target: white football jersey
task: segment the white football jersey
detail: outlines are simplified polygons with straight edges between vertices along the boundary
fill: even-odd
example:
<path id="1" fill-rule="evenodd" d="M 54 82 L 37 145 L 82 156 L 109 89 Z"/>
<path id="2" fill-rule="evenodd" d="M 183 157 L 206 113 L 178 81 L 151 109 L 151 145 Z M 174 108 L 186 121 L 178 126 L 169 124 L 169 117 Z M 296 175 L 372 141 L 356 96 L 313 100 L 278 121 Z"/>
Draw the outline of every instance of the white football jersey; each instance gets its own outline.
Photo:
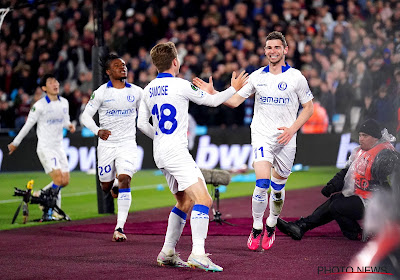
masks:
<path id="1" fill-rule="evenodd" d="M 139 108 L 143 92 L 141 88 L 132 84 L 126 83 L 124 88 L 120 89 L 114 88 L 110 80 L 108 83 L 104 84 L 94 91 L 87 105 L 86 106 L 81 119 L 82 123 L 97 135 L 99 129 L 105 129 L 111 131 L 111 134 L 107 140 L 103 140 L 99 138 L 99 145 L 110 146 L 108 147 L 115 146 L 124 141 L 136 141 L 136 123 L 137 109 Z M 94 114 L 98 111 L 100 127 L 97 126 L 93 119 Z"/>
<path id="2" fill-rule="evenodd" d="M 201 90 L 186 80 L 174 77 L 170 74 L 166 73 L 160 73 L 157 77 L 146 86 L 144 90 L 143 100 L 145 104 L 141 106 L 139 114 L 139 127 L 142 128 L 141 123 L 148 122 L 150 115 L 152 116 L 152 121 L 154 129 L 154 137 L 153 148 L 154 156 L 157 166 L 161 168 L 159 159 L 162 158 L 164 162 L 169 158 L 174 156 L 177 151 L 181 151 L 182 148 L 187 149 L 188 145 L 188 118 L 189 100 L 199 105 L 216 106 L 221 104 L 229 98 L 235 93 L 235 89 L 231 87 L 224 91 L 213 95 L 211 95 Z"/>
<path id="3" fill-rule="evenodd" d="M 33 126 L 37 123 L 38 148 L 43 148 L 62 147 L 63 133 L 63 127 L 67 128 L 71 123 L 69 113 L 69 103 L 65 98 L 58 96 L 58 100 L 52 102 L 47 95 L 37 101 L 32 107 L 25 124 L 13 141 L 14 145 L 18 146 Z"/>
<path id="4" fill-rule="evenodd" d="M 277 138 L 283 131 L 276 129 L 279 127 L 289 127 L 296 121 L 300 103 L 301 105 L 313 99 L 313 96 L 306 80 L 299 70 L 292 68 L 287 64 L 281 68 L 283 73 L 276 75 L 269 73 L 269 66 L 258 69 L 249 76 L 248 84 L 243 87 L 238 93 L 242 97 L 247 98 L 255 94 L 254 116 L 251 124 L 252 144 L 257 145 L 264 143 L 272 145 L 277 144 Z M 291 146 L 296 146 L 296 133 L 287 145 Z"/>

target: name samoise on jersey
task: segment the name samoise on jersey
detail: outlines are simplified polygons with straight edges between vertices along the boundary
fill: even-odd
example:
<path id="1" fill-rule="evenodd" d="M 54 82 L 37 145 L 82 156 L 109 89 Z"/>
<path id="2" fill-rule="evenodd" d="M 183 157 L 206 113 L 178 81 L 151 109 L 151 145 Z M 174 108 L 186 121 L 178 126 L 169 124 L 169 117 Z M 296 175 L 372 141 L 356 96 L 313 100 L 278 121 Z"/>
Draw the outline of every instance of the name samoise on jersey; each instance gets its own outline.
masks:
<path id="1" fill-rule="evenodd" d="M 150 98 L 156 96 L 164 95 L 168 95 L 168 85 L 164 85 L 160 86 L 152 87 L 149 88 Z"/>

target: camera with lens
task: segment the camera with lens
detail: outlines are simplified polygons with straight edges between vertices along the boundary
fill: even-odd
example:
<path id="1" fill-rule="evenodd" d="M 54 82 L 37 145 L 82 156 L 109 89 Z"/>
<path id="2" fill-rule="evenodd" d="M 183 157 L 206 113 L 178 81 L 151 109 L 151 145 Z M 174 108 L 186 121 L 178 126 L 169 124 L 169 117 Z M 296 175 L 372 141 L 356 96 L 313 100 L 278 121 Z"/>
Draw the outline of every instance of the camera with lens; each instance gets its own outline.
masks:
<path id="1" fill-rule="evenodd" d="M 14 215 L 12 223 L 14 223 L 22 205 L 23 205 L 23 209 L 24 223 L 27 221 L 29 213 L 28 204 L 39 204 L 40 208 L 43 212 L 42 218 L 35 221 L 39 221 L 66 220 L 70 220 L 70 218 L 66 215 L 64 211 L 57 206 L 58 189 L 51 188 L 37 192 L 33 193 L 33 180 L 28 182 L 26 190 L 14 187 L 14 196 L 18 196 L 22 197 L 22 201 L 20 205 Z M 53 218 L 53 211 L 58 214 L 58 218 Z"/>

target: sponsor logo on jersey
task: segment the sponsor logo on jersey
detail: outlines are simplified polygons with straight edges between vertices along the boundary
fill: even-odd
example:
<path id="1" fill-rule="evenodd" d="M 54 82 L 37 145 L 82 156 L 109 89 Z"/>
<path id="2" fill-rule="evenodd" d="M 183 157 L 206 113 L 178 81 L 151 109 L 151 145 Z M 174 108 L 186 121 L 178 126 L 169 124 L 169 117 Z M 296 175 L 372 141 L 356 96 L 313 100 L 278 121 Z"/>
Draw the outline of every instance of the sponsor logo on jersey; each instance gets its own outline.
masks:
<path id="1" fill-rule="evenodd" d="M 278 89 L 282 91 L 284 91 L 287 87 L 287 83 L 283 82 L 280 82 L 278 85 Z"/>
<path id="2" fill-rule="evenodd" d="M 95 93 L 92 93 L 91 97 L 90 95 L 90 100 L 93 100 L 95 97 Z"/>
<path id="3" fill-rule="evenodd" d="M 64 119 L 62 118 L 58 119 L 51 119 L 47 120 L 47 121 L 46 123 L 50 125 L 54 124 L 63 123 Z"/>
<path id="4" fill-rule="evenodd" d="M 127 116 L 133 114 L 135 111 L 135 109 L 110 109 L 112 110 L 107 110 L 106 113 L 107 116 Z"/>
<path id="5" fill-rule="evenodd" d="M 267 84 L 265 83 L 263 84 L 257 84 L 257 86 L 267 86 Z"/>
<path id="6" fill-rule="evenodd" d="M 103 101 L 104 103 L 109 102 L 115 101 L 115 99 L 108 99 Z"/>
<path id="7" fill-rule="evenodd" d="M 135 98 L 133 95 L 128 95 L 127 98 L 128 102 L 134 102 Z"/>
<path id="8" fill-rule="evenodd" d="M 288 97 L 282 98 L 284 97 L 270 97 L 260 96 L 259 100 L 260 100 L 261 103 L 269 105 L 286 105 L 290 103 L 290 99 Z"/>

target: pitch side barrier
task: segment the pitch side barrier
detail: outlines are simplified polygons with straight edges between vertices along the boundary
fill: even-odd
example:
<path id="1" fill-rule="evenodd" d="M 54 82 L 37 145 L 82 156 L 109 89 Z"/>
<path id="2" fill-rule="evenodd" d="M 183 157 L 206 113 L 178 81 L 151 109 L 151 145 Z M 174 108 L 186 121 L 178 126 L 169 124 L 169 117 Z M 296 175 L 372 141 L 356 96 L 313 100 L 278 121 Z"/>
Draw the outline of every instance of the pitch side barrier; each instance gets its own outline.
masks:
<path id="1" fill-rule="evenodd" d="M 206 135 L 197 136 L 191 153 L 198 164 L 201 168 L 212 169 L 216 168 L 227 169 L 242 167 L 247 164 L 251 168 L 253 153 L 250 143 L 250 128 L 224 129 L 209 128 Z M 314 166 L 324 166 L 335 165 L 339 168 L 343 167 L 351 150 L 358 144 L 351 139 L 350 134 L 337 135 L 333 134 L 322 134 L 308 135 L 299 134 L 297 138 L 297 150 L 295 163 Z M 37 139 L 35 133 L 31 132 L 12 155 L 8 155 L 7 145 L 13 140 L 9 136 L 0 136 L 0 171 L 4 172 L 25 171 L 39 171 L 43 170 L 36 153 L 36 147 Z M 64 139 L 64 147 L 68 157 L 70 170 L 81 171 L 93 170 L 96 165 L 96 149 L 94 137 L 83 137 L 77 133 L 67 135 Z M 152 150 L 152 141 L 139 131 L 137 135 L 138 149 L 138 165 L 140 169 L 155 169 Z"/>

